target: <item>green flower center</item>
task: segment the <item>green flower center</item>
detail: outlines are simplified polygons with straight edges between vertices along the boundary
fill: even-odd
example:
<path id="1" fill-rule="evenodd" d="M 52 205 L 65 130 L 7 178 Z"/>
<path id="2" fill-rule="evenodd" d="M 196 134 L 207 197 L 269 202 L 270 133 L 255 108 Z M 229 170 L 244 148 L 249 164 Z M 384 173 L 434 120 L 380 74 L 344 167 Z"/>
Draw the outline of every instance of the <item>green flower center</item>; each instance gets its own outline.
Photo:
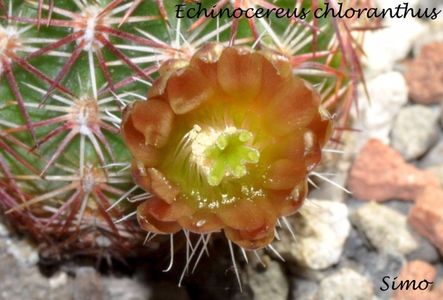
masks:
<path id="1" fill-rule="evenodd" d="M 192 145 L 192 156 L 194 161 L 203 172 L 209 185 L 212 186 L 218 186 L 225 177 L 240 178 L 244 176 L 248 173 L 246 164 L 255 164 L 259 162 L 260 152 L 252 146 L 254 137 L 252 133 L 246 130 L 233 127 L 229 127 L 221 131 L 217 131 L 212 128 L 202 131 L 200 127 L 194 126 L 195 134 Z"/>

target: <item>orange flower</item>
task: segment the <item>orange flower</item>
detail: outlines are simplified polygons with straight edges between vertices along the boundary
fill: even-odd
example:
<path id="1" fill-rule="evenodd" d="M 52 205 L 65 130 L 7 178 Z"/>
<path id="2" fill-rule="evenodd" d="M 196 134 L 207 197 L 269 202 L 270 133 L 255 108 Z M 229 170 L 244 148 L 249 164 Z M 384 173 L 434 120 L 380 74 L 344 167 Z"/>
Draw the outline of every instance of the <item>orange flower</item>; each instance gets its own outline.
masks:
<path id="1" fill-rule="evenodd" d="M 236 47 L 225 48 L 217 44 L 210 44 L 195 54 L 189 62 L 177 60 L 167 62 L 160 70 L 160 76 L 150 90 L 147 101 L 138 101 L 125 110 L 122 129 L 125 141 L 133 155 L 133 175 L 137 184 L 154 196 L 138 206 L 137 213 L 139 223 L 143 229 L 160 234 L 174 233 L 182 229 L 197 233 L 209 233 L 223 230 L 227 238 L 246 249 L 257 249 L 267 245 L 274 239 L 274 229 L 278 218 L 292 214 L 300 207 L 307 193 L 307 174 L 321 160 L 321 149 L 328 139 L 332 129 L 332 122 L 326 112 L 321 109 L 321 101 L 318 94 L 308 83 L 292 75 L 291 65 L 286 58 L 274 53 L 252 51 L 246 48 Z"/>

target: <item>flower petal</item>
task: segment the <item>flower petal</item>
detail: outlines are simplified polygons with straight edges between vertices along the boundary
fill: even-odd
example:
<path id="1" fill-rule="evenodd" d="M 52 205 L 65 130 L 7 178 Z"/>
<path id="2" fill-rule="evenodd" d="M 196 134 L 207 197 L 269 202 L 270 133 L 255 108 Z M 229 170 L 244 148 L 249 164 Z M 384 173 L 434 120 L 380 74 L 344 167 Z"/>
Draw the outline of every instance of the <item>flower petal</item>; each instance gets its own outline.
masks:
<path id="1" fill-rule="evenodd" d="M 197 63 L 200 61 L 209 64 L 216 63 L 219 59 L 225 47 L 219 43 L 208 43 L 200 48 L 194 55 L 191 60 L 191 64 Z"/>
<path id="2" fill-rule="evenodd" d="M 315 133 L 311 130 L 309 130 L 304 133 L 304 159 L 307 172 L 308 171 L 310 171 L 320 162 L 322 153 L 321 152 L 321 147 Z"/>
<path id="3" fill-rule="evenodd" d="M 198 211 L 192 215 L 180 218 L 178 221 L 181 226 L 191 232 L 199 234 L 205 234 L 213 232 L 217 232 L 220 231 L 224 224 L 215 214 L 208 212 Z"/>
<path id="4" fill-rule="evenodd" d="M 332 118 L 327 110 L 326 110 L 320 106 L 319 111 L 319 113 L 317 114 L 308 128 L 312 130 L 315 134 L 315 136 L 320 146 L 324 146 L 333 132 L 333 127 Z"/>
<path id="5" fill-rule="evenodd" d="M 150 177 L 151 181 L 151 186 L 150 190 L 165 201 L 170 204 L 175 201 L 177 196 L 180 192 L 180 188 L 169 181 L 163 173 L 158 170 L 154 168 L 149 168 L 147 171 Z"/>
<path id="6" fill-rule="evenodd" d="M 307 185 L 307 181 L 303 181 L 297 185 L 294 189 L 290 190 L 280 191 L 273 191 L 268 193 L 269 201 L 272 205 L 275 210 L 278 211 L 279 216 L 286 216 L 294 214 L 300 208 L 303 203 L 308 191 Z"/>
<path id="7" fill-rule="evenodd" d="M 261 88 L 259 98 L 264 103 L 269 102 L 274 96 L 277 93 L 282 89 L 282 87 L 290 81 L 292 77 L 292 71 L 289 64 L 288 60 L 280 55 L 279 56 L 275 56 L 274 61 L 266 60 L 263 61 L 262 70 L 263 75 Z M 269 56 L 273 57 L 272 55 Z"/>
<path id="8" fill-rule="evenodd" d="M 167 90 L 169 102 L 173 111 L 177 114 L 185 114 L 195 109 L 210 98 L 214 92 L 214 87 L 209 84 L 201 72 L 197 68 L 189 67 L 178 71 L 170 76 L 167 86 Z"/>
<path id="9" fill-rule="evenodd" d="M 285 158 L 296 161 L 302 161 L 304 158 L 304 139 L 302 131 L 294 131 L 292 133 L 282 137 L 281 136 L 277 137 L 273 136 L 269 137 L 266 141 L 266 143 L 261 151 L 261 157 L 267 161 L 271 161 Z"/>
<path id="10" fill-rule="evenodd" d="M 274 129 L 277 134 L 287 134 L 295 130 L 300 130 L 308 126 L 317 113 L 320 102 L 320 98 L 318 94 L 302 80 L 294 77 L 291 81 L 284 85 L 280 91 L 273 98 L 268 108 L 270 115 L 268 122 L 272 129 Z"/>
<path id="11" fill-rule="evenodd" d="M 185 60 L 171 59 L 162 64 L 162 65 L 158 71 L 161 76 L 157 79 L 156 79 L 151 87 L 148 92 L 148 99 L 159 98 L 157 99 L 163 98 L 169 78 L 174 72 L 187 66 L 189 62 Z"/>
<path id="12" fill-rule="evenodd" d="M 181 230 L 181 226 L 176 222 L 167 222 L 161 221 L 154 217 L 151 213 L 152 206 L 151 202 L 155 199 L 150 199 L 140 204 L 137 208 L 137 217 L 139 225 L 145 230 L 151 232 L 159 234 L 168 234 L 175 233 Z M 154 206 L 159 204 L 161 202 L 155 202 Z"/>
<path id="13" fill-rule="evenodd" d="M 145 165 L 145 167 L 151 167 L 156 165 L 160 156 L 158 150 L 153 146 L 146 144 L 144 135 L 135 128 L 130 113 L 129 115 L 128 110 L 126 110 L 123 117 L 122 128 L 122 132 L 124 140 L 129 149 L 134 157 Z"/>
<path id="14" fill-rule="evenodd" d="M 227 238 L 246 250 L 256 250 L 264 247 L 270 244 L 274 238 L 274 231 L 275 223 L 274 225 L 261 228 L 251 231 L 242 230 L 238 230 L 231 228 L 225 228 L 224 232 Z"/>
<path id="15" fill-rule="evenodd" d="M 198 68 L 204 77 L 208 84 L 214 87 L 214 88 L 218 88 L 217 71 L 217 62 L 224 48 L 221 44 L 211 43 L 204 46 L 198 50 L 192 58 L 190 63 L 193 67 Z"/>
<path id="16" fill-rule="evenodd" d="M 153 99 L 148 101 L 139 101 L 135 102 L 132 108 L 132 114 L 131 116 L 134 127 L 144 135 L 146 144 L 160 148 L 164 146 L 167 142 L 172 129 L 174 114 L 168 103 L 160 100 Z"/>
<path id="17" fill-rule="evenodd" d="M 274 212 L 263 210 L 261 206 L 256 203 L 258 201 L 266 201 L 266 199 L 257 199 L 253 200 L 240 200 L 235 203 L 231 205 L 222 207 L 217 211 L 217 215 L 223 222 L 227 226 L 235 229 L 242 230 L 254 230 L 262 227 L 272 218 L 271 214 Z"/>
<path id="18" fill-rule="evenodd" d="M 149 191 L 151 188 L 151 178 L 148 174 L 146 169 L 142 162 L 134 160 L 132 162 L 132 175 L 134 180 L 137 185 L 146 191 Z"/>
<path id="19" fill-rule="evenodd" d="M 262 79 L 262 65 L 264 58 L 261 54 L 251 52 L 242 48 L 226 48 L 221 55 L 217 65 L 218 81 L 221 88 L 228 94 L 240 100 L 249 99 L 254 99 L 260 91 Z"/>
<path id="20" fill-rule="evenodd" d="M 187 215 L 191 215 L 192 211 L 184 202 L 176 202 L 172 204 L 169 204 L 159 198 L 154 197 L 146 201 L 145 208 L 144 206 L 145 211 L 149 211 L 149 214 L 156 219 L 163 222 L 176 222 L 180 218 Z"/>
<path id="21" fill-rule="evenodd" d="M 275 190 L 286 190 L 294 188 L 298 184 L 305 179 L 307 173 L 305 165 L 303 162 L 286 159 L 281 159 L 274 162 L 270 167 L 264 182 L 264 187 L 268 189 Z"/>

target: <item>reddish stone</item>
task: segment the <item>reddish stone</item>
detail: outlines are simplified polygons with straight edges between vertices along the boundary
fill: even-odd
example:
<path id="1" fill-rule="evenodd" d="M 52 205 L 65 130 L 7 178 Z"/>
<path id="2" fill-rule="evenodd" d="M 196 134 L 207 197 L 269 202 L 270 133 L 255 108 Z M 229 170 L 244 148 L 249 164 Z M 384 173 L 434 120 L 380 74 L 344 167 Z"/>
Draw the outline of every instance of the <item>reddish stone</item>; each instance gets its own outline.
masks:
<path id="1" fill-rule="evenodd" d="M 415 203 L 410 212 L 409 221 L 418 232 L 429 239 L 440 251 L 443 255 L 443 191 L 441 188 L 430 186 L 425 189 L 416 199 Z"/>
<path id="2" fill-rule="evenodd" d="M 443 99 L 443 43 L 439 42 L 430 44 L 424 47 L 418 57 L 407 64 L 407 69 L 405 76 L 409 89 L 409 96 L 416 102 L 426 104 L 437 103 Z"/>
<path id="3" fill-rule="evenodd" d="M 429 282 L 434 282 L 437 273 L 435 268 L 431 265 L 425 262 L 421 261 L 411 261 L 406 264 L 402 269 L 399 276 L 395 281 L 395 286 L 398 286 L 402 281 L 406 284 L 406 279 L 410 282 L 415 279 L 415 286 L 418 287 L 418 284 L 424 280 L 426 280 Z M 413 290 L 413 281 L 407 291 L 405 284 L 402 290 L 398 289 L 395 291 L 392 300 L 433 300 L 433 293 L 430 291 L 433 285 L 429 285 L 426 290 L 421 290 L 419 289 Z M 423 288 L 425 284 L 423 282 L 422 286 Z"/>
<path id="4" fill-rule="evenodd" d="M 358 199 L 377 201 L 385 201 L 391 199 L 413 200 L 424 187 L 429 186 L 439 186 L 439 180 L 432 174 L 418 169 L 412 165 L 405 162 L 401 155 L 398 152 L 376 139 L 370 139 L 363 148 L 355 160 L 352 167 L 348 181 L 348 186 L 354 197 Z"/>
<path id="5" fill-rule="evenodd" d="M 432 300 L 439 300 L 443 299 L 443 282 L 441 281 L 439 285 L 433 289 L 432 296 Z"/>

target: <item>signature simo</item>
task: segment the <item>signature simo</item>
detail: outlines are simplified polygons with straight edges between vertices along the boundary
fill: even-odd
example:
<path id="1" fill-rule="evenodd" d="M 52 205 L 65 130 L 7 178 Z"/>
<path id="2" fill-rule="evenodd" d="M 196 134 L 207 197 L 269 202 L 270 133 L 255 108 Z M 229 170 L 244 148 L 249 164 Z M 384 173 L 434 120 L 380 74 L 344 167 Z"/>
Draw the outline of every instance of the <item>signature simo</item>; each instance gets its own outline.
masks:
<path id="1" fill-rule="evenodd" d="M 391 277 L 389 276 L 384 276 L 382 280 L 383 284 L 380 288 L 381 291 L 386 291 L 390 289 L 393 290 L 425 290 L 429 288 L 433 285 L 433 281 L 428 281 L 424 279 L 420 281 L 412 280 L 401 280 L 398 282 L 396 282 L 397 278 L 396 276 L 391 282 Z"/>

